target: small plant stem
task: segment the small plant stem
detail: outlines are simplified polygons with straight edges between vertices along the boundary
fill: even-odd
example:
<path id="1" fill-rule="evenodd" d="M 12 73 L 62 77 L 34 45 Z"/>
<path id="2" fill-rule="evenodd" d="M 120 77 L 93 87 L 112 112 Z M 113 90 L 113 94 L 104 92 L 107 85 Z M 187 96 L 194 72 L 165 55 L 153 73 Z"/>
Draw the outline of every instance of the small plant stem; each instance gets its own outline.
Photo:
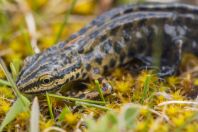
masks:
<path id="1" fill-rule="evenodd" d="M 48 94 L 49 96 L 58 98 L 63 99 L 69 100 L 72 101 L 87 102 L 88 103 L 99 104 L 103 105 L 106 103 L 104 102 L 98 101 L 83 99 L 75 98 L 71 97 L 67 97 L 53 94 Z"/>
<path id="2" fill-rule="evenodd" d="M 151 78 L 151 75 L 148 75 L 145 80 L 144 85 L 143 92 L 142 101 L 141 102 L 143 103 L 146 97 L 149 90 L 149 86 Z"/>
<path id="3" fill-rule="evenodd" d="M 105 110 L 113 110 L 106 107 L 99 105 L 90 103 L 82 102 L 78 102 L 77 100 L 76 104 L 88 106 L 97 108 Z"/>
<path id="4" fill-rule="evenodd" d="M 102 91 L 100 87 L 99 81 L 97 80 L 95 80 L 96 87 L 99 93 L 100 97 L 101 98 L 104 103 L 105 101 Z"/>

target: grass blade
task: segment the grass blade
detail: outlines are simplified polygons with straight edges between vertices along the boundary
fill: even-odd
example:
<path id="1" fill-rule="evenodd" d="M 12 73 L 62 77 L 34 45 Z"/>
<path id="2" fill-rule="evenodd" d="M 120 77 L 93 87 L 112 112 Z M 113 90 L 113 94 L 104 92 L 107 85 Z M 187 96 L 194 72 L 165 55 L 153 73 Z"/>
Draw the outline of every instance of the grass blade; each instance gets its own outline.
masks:
<path id="1" fill-rule="evenodd" d="M 70 100 L 71 101 L 75 101 L 84 102 L 96 104 L 104 105 L 105 103 L 106 102 L 98 101 L 91 100 L 83 99 L 75 98 L 62 96 L 54 94 L 48 94 L 49 96 L 58 98 L 63 99 Z"/>
<path id="2" fill-rule="evenodd" d="M 105 102 L 105 101 L 102 91 L 100 87 L 99 81 L 97 80 L 95 80 L 95 83 L 100 96 L 103 102 Z"/>
<path id="3" fill-rule="evenodd" d="M 64 120 L 65 114 L 70 113 L 71 113 L 70 109 L 66 106 L 66 107 L 62 109 L 62 111 L 59 116 L 58 118 L 58 122 L 59 120 L 60 122 Z"/>
<path id="4" fill-rule="evenodd" d="M 0 85 L 11 86 L 12 86 L 11 83 L 5 80 L 0 79 Z"/>
<path id="5" fill-rule="evenodd" d="M 11 85 L 12 88 L 16 96 L 19 97 L 19 100 L 20 98 L 23 103 L 25 108 L 27 104 L 27 100 L 30 104 L 29 100 L 20 93 L 14 81 L 15 80 L 13 80 L 11 75 L 6 67 L 6 66 L 2 58 L 0 56 L 0 67 L 1 67 L 3 71 L 6 76 L 7 79 Z"/>
<path id="6" fill-rule="evenodd" d="M 39 132 L 39 118 L 40 114 L 39 107 L 38 99 L 36 96 L 33 101 L 33 102 L 31 110 L 30 126 L 30 132 Z"/>
<path id="7" fill-rule="evenodd" d="M 7 79 L 11 85 L 12 88 L 16 96 L 19 97 L 6 115 L 5 119 L 3 121 L 0 126 L 0 132 L 2 131 L 4 127 L 17 117 L 18 114 L 24 111 L 27 111 L 29 107 L 30 103 L 30 101 L 19 92 L 15 83 L 7 68 L 6 67 L 5 63 L 4 62 L 0 56 L 0 66 L 5 74 L 7 78 Z"/>
<path id="8" fill-rule="evenodd" d="M 127 107 L 127 105 L 123 108 L 124 110 L 122 111 L 124 111 L 122 116 L 123 116 L 125 128 L 132 129 L 133 128 L 135 124 L 135 119 L 136 121 L 138 114 L 139 116 L 139 108 L 137 108 L 137 107 L 132 105 L 128 105 Z"/>
<path id="9" fill-rule="evenodd" d="M 82 105 L 83 107 L 83 105 L 91 107 L 93 107 L 105 110 L 113 110 L 109 108 L 107 108 L 107 107 L 95 104 L 83 102 L 78 102 L 77 100 L 76 104 L 78 105 Z"/>
<path id="10" fill-rule="evenodd" d="M 20 94 L 19 90 L 18 90 L 16 85 L 9 72 L 8 69 L 7 69 L 5 64 L 1 57 L 0 58 L 0 65 L 6 76 L 8 81 L 11 83 L 13 90 L 16 96 L 17 95 L 19 98 Z"/>
<path id="11" fill-rule="evenodd" d="M 17 72 L 15 67 L 13 63 L 10 63 L 10 66 L 12 74 L 13 79 L 16 81 L 17 76 Z"/>
<path id="12" fill-rule="evenodd" d="M 12 121 L 16 118 L 19 113 L 23 112 L 28 110 L 30 103 L 28 99 L 21 95 L 21 97 L 17 99 L 13 106 L 11 107 L 8 113 L 7 113 L 5 118 L 1 124 L 0 128 L 0 132 L 3 131 L 3 128 Z M 25 102 L 26 105 L 24 107 L 24 100 Z"/>
<path id="13" fill-rule="evenodd" d="M 74 8 L 74 7 L 76 4 L 77 0 L 73 0 L 70 8 L 65 14 L 64 20 L 60 27 L 57 35 L 54 43 L 57 43 L 59 40 L 61 36 L 65 26 L 68 22 L 69 17 L 71 13 Z"/>
<path id="14" fill-rule="evenodd" d="M 142 100 L 141 102 L 143 103 L 146 97 L 149 90 L 149 86 L 151 78 L 151 75 L 148 75 L 145 80 L 144 85 L 143 91 Z"/>
<path id="15" fill-rule="evenodd" d="M 55 120 L 54 119 L 54 114 L 53 114 L 51 101 L 49 97 L 49 95 L 50 94 L 46 93 L 46 97 L 49 110 L 51 119 Z"/>

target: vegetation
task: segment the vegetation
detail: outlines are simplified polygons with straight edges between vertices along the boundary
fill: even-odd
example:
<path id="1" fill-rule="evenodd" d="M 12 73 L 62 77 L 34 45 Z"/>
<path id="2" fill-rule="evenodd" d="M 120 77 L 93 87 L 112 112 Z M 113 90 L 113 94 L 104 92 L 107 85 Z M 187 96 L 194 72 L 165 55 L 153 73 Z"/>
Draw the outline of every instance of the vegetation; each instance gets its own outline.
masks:
<path id="1" fill-rule="evenodd" d="M 14 83 L 17 77 L 25 57 L 50 47 L 58 41 L 65 40 L 68 36 L 77 31 L 101 12 L 101 5 L 97 2 L 93 0 L 31 0 L 0 0 L 0 11 L 0 55 L 4 59 L 0 59 L 1 68 L 0 73 L 0 131 L 29 131 L 33 132 L 40 131 L 48 132 L 53 130 L 62 132 L 65 131 L 83 131 L 98 132 L 109 131 L 113 132 L 122 131 L 147 131 L 151 132 L 158 131 L 164 132 L 173 131 L 177 132 L 182 131 L 186 131 L 191 132 L 198 131 L 198 103 L 196 99 L 198 84 L 198 79 L 196 76 L 198 60 L 195 56 L 188 54 L 182 57 L 182 62 L 180 70 L 182 74 L 179 76 L 171 76 L 163 79 L 156 76 L 153 71 L 143 71 L 136 75 L 131 73 L 126 69 L 119 68 L 106 77 L 115 89 L 115 93 L 104 97 L 100 92 L 100 98 L 97 100 L 88 100 L 70 97 L 58 94 L 49 93 L 40 95 L 37 97 L 30 97 L 22 95 L 17 89 Z M 89 89 L 94 88 L 100 91 L 100 87 L 97 80 L 94 82 L 86 82 Z M 121 4 L 130 0 L 121 0 L 117 3 Z"/>

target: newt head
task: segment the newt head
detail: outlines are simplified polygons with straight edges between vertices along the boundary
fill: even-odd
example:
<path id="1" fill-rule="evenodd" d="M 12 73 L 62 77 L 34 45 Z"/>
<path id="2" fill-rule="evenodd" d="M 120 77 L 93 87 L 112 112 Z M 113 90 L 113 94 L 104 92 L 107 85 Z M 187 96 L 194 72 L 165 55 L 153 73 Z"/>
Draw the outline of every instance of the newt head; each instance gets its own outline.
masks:
<path id="1" fill-rule="evenodd" d="M 16 83 L 20 91 L 27 94 L 33 94 L 40 93 L 51 90 L 55 90 L 68 83 L 72 81 L 74 81 L 80 79 L 81 75 L 81 73 L 83 70 L 80 57 L 76 51 L 74 46 L 70 46 L 63 50 L 61 49 L 61 45 L 56 45 L 39 54 L 36 54 L 25 59 L 23 67 L 19 75 Z"/>

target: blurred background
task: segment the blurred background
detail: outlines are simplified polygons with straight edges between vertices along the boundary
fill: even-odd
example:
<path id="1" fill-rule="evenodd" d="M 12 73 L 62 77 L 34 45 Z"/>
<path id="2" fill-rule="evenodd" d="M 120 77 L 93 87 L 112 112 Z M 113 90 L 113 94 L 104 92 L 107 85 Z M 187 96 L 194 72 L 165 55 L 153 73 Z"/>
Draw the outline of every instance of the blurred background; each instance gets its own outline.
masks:
<path id="1" fill-rule="evenodd" d="M 183 2 L 193 4 L 198 4 L 198 0 L 135 0 L 0 0 L 0 55 L 8 62 L 13 62 L 17 61 L 17 63 L 21 62 L 25 57 L 33 54 L 51 46 L 59 41 L 66 40 L 71 34 L 76 32 L 85 25 L 93 19 L 98 15 L 114 7 L 121 5 L 131 3 L 148 2 Z"/>

